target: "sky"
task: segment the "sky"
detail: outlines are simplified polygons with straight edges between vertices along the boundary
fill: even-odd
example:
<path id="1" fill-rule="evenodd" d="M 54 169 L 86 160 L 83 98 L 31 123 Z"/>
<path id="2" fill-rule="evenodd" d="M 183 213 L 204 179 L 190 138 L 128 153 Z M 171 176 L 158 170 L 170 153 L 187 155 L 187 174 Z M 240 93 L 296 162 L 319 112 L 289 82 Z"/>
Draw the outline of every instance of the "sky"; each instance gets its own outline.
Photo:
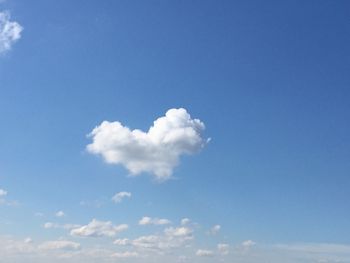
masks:
<path id="1" fill-rule="evenodd" d="M 192 0 L 164 1 L 82 0 L 70 1 L 39 0 L 33 1 L 1 0 L 0 8 L 0 263 L 45 262 L 62 263 L 161 262 L 300 263 L 350 263 L 350 160 L 350 87 L 350 2 L 325 0 L 269 1 Z"/>

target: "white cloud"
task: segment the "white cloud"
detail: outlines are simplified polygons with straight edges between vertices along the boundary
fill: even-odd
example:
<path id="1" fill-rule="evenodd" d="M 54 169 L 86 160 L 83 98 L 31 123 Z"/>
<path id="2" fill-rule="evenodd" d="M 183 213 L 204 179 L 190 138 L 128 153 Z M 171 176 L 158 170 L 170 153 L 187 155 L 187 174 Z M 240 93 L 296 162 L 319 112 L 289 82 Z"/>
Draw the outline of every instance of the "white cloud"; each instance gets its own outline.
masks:
<path id="1" fill-rule="evenodd" d="M 221 243 L 217 245 L 218 250 L 221 255 L 225 255 L 229 254 L 229 245 L 227 244 Z"/>
<path id="2" fill-rule="evenodd" d="M 162 253 L 170 249 L 182 247 L 186 244 L 193 239 L 193 233 L 192 229 L 181 227 L 175 228 L 171 227 L 164 230 L 163 234 L 142 236 L 130 241 L 126 241 L 125 244 L 131 245 L 135 248 L 141 250 L 155 251 L 158 253 Z M 124 244 L 124 241 L 118 241 L 119 244 Z"/>
<path id="3" fill-rule="evenodd" d="M 114 203 L 118 203 L 123 202 L 121 201 L 125 198 L 129 198 L 131 197 L 131 193 L 130 192 L 126 192 L 124 191 L 122 192 L 117 193 L 112 197 L 112 201 L 116 202 Z"/>
<path id="4" fill-rule="evenodd" d="M 10 21 L 10 16 L 9 12 L 0 12 L 0 53 L 6 52 L 6 51 L 10 50 L 12 46 L 16 41 L 20 39 L 22 30 L 23 30 L 22 26 L 18 23 L 14 21 Z"/>
<path id="5" fill-rule="evenodd" d="M 59 249 L 68 250 L 75 250 L 80 249 L 80 244 L 75 242 L 69 241 L 60 240 L 58 241 L 49 241 L 42 243 L 39 247 L 39 249 L 48 250 L 61 250 Z"/>
<path id="6" fill-rule="evenodd" d="M 57 211 L 59 212 L 56 212 L 55 216 L 58 217 L 64 217 L 65 215 L 66 214 L 62 211 Z"/>
<path id="7" fill-rule="evenodd" d="M 6 191 L 2 189 L 0 189 L 0 197 L 3 197 L 7 195 L 7 191 Z"/>
<path id="8" fill-rule="evenodd" d="M 125 230 L 128 229 L 128 225 L 124 224 L 118 225 L 119 226 L 114 226 L 111 221 L 99 221 L 95 219 L 93 219 L 90 223 L 84 226 L 78 228 L 72 229 L 70 233 L 72 236 L 91 237 L 112 237 L 116 235 L 116 234 Z"/>
<path id="9" fill-rule="evenodd" d="M 143 218 L 139 220 L 139 225 L 163 225 L 170 224 L 171 222 L 170 220 L 166 219 L 151 218 L 146 216 L 144 217 Z"/>
<path id="10" fill-rule="evenodd" d="M 196 252 L 196 255 L 202 257 L 212 257 L 214 255 L 213 251 L 209 250 L 198 249 Z"/>
<path id="11" fill-rule="evenodd" d="M 220 231 L 221 227 L 220 225 L 215 225 L 210 229 L 210 233 L 213 235 L 215 235 Z"/>
<path id="12" fill-rule="evenodd" d="M 113 244 L 123 246 L 130 244 L 130 240 L 126 238 L 124 239 L 116 239 L 113 243 Z"/>
<path id="13" fill-rule="evenodd" d="M 179 227 L 175 228 L 173 227 L 169 227 L 171 228 L 166 228 L 164 231 L 166 235 L 170 236 L 179 237 L 190 236 L 193 232 L 193 230 L 187 227 Z"/>
<path id="14" fill-rule="evenodd" d="M 74 228 L 78 228 L 82 226 L 78 224 L 60 224 L 49 222 L 46 223 L 42 226 L 46 229 L 58 228 L 63 229 L 69 230 Z"/>
<path id="15" fill-rule="evenodd" d="M 56 227 L 57 225 L 51 222 L 46 222 L 43 227 L 46 229 L 54 228 L 58 228 Z"/>
<path id="16" fill-rule="evenodd" d="M 247 241 L 243 241 L 242 244 L 243 247 L 248 247 L 246 248 L 251 247 L 257 244 L 253 241 L 251 240 L 245 240 Z"/>
<path id="17" fill-rule="evenodd" d="M 117 258 L 127 258 L 138 257 L 138 253 L 137 252 L 133 252 L 125 251 L 126 252 L 116 253 L 112 254 L 112 257 Z"/>
<path id="18" fill-rule="evenodd" d="M 152 125 L 146 133 L 137 129 L 131 130 L 117 121 L 113 122 L 104 121 L 89 134 L 93 141 L 91 144 L 87 145 L 88 152 L 95 154 L 101 155 L 107 163 L 116 164 L 120 164 L 126 167 L 133 175 L 137 175 L 143 172 L 151 173 L 159 180 L 165 180 L 170 178 L 173 172 L 174 167 L 178 164 L 180 156 L 184 154 L 193 154 L 202 148 L 208 142 L 202 138 L 202 133 L 205 128 L 204 124 L 198 119 L 192 119 L 185 109 L 181 108 L 179 109 L 171 109 L 166 112 L 165 116 L 161 117 L 154 121 L 153 126 Z"/>

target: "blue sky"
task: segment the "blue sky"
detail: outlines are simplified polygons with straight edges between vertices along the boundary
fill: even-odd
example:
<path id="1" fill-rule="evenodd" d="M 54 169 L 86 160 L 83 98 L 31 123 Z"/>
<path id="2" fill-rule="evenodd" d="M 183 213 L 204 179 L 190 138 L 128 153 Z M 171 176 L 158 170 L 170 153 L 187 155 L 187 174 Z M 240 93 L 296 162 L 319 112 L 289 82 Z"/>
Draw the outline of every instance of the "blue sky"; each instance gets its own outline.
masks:
<path id="1" fill-rule="evenodd" d="M 44 0 L 30 1 L 0 0 L 0 252 L 6 262 L 46 262 L 48 257 L 55 262 L 165 262 L 282 262 L 350 262 L 349 160 L 350 68 L 349 2 L 345 1 L 118 1 L 62 1 Z"/>

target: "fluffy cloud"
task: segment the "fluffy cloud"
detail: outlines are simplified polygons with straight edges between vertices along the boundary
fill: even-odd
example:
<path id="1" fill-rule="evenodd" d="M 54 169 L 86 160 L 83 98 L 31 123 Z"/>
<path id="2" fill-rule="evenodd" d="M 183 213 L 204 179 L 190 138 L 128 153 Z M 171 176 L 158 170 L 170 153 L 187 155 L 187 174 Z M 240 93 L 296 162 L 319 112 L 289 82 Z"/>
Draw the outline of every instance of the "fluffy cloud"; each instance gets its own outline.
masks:
<path id="1" fill-rule="evenodd" d="M 128 225 L 124 224 L 118 225 L 119 226 L 115 226 L 109 221 L 99 221 L 95 219 L 93 219 L 90 223 L 84 226 L 78 228 L 72 229 L 70 233 L 72 236 L 91 237 L 112 237 L 116 235 L 116 234 L 125 230 L 128 229 Z"/>
<path id="2" fill-rule="evenodd" d="M 214 255 L 213 251 L 209 250 L 198 249 L 196 252 L 196 255 L 202 257 L 210 257 Z"/>
<path id="3" fill-rule="evenodd" d="M 88 152 L 102 156 L 107 163 L 116 164 L 120 164 L 126 167 L 134 176 L 144 172 L 152 173 L 158 180 L 165 180 L 171 177 L 174 167 L 178 164 L 180 156 L 184 154 L 192 154 L 198 151 L 206 144 L 207 140 L 202 138 L 202 133 L 205 128 L 204 124 L 198 119 L 193 119 L 184 108 L 178 109 L 171 109 L 166 112 L 165 116 L 161 117 L 154 121 L 153 126 L 152 125 L 146 133 L 137 129 L 131 130 L 117 121 L 113 122 L 104 121 L 88 135 L 92 138 L 93 142 L 87 146 Z"/>
<path id="4" fill-rule="evenodd" d="M 170 224 L 171 222 L 170 220 L 166 219 L 151 218 L 146 216 L 144 217 L 143 218 L 139 220 L 139 225 L 163 225 Z"/>
<path id="5" fill-rule="evenodd" d="M 6 51 L 10 50 L 12 46 L 16 41 L 20 39 L 22 30 L 23 30 L 22 26 L 18 23 L 14 21 L 10 21 L 10 14 L 7 12 L 0 12 L 0 53 L 6 52 Z"/>
<path id="6" fill-rule="evenodd" d="M 174 228 L 172 227 L 170 228 L 166 228 L 162 234 L 160 234 L 141 236 L 133 240 L 125 239 L 118 239 L 114 241 L 114 244 L 121 246 L 125 246 L 127 245 L 131 246 L 138 251 L 149 251 L 156 252 L 162 254 L 162 253 L 171 249 L 176 248 L 182 247 L 186 244 L 193 239 L 193 233 L 192 229 L 183 227 Z"/>
<path id="7" fill-rule="evenodd" d="M 218 250 L 221 255 L 227 255 L 229 252 L 229 246 L 230 245 L 221 243 L 217 245 Z"/>
<path id="8" fill-rule="evenodd" d="M 75 250 L 80 249 L 80 244 L 75 242 L 59 240 L 60 241 L 49 241 L 42 243 L 39 247 L 39 249 L 48 250 L 56 250 L 60 249 L 67 250 Z"/>
<path id="9" fill-rule="evenodd" d="M 123 202 L 121 201 L 125 198 L 129 198 L 131 197 L 131 193 L 129 192 L 120 192 L 118 193 L 117 193 L 112 197 L 112 201 L 116 202 L 114 203 L 118 203 Z"/>

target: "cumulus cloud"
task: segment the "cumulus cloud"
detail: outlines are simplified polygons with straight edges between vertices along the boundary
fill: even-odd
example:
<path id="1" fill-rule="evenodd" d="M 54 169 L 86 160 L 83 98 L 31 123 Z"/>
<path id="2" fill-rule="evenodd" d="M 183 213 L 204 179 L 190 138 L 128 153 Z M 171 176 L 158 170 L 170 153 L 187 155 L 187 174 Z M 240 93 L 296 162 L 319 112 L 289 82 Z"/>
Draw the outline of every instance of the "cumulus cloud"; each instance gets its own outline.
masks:
<path id="1" fill-rule="evenodd" d="M 198 249 L 196 252 L 196 255 L 202 257 L 212 257 L 214 255 L 213 251 L 209 250 Z"/>
<path id="2" fill-rule="evenodd" d="M 166 235 L 174 237 L 190 237 L 193 232 L 194 231 L 190 228 L 186 227 L 178 227 L 176 228 L 172 227 L 168 227 L 170 228 L 166 228 L 164 231 Z"/>
<path id="3" fill-rule="evenodd" d="M 49 241 L 42 243 L 39 247 L 39 249 L 48 250 L 75 250 L 80 249 L 80 244 L 75 242 L 69 241 L 60 240 L 58 241 Z"/>
<path id="4" fill-rule="evenodd" d="M 88 152 L 102 156 L 107 163 L 114 164 L 121 164 L 129 170 L 131 174 L 137 175 L 143 172 L 151 173 L 159 180 L 165 180 L 170 178 L 173 172 L 174 167 L 178 164 L 180 156 L 186 154 L 192 154 L 200 150 L 207 142 L 202 136 L 205 127 L 203 122 L 198 119 L 192 119 L 188 112 L 182 108 L 177 109 L 171 109 L 166 112 L 165 116 L 158 118 L 149 129 L 146 133 L 138 129 L 132 130 L 118 122 L 112 122 L 104 121 L 92 131 L 89 135 L 92 139 L 92 143 L 87 146 Z"/>
<path id="5" fill-rule="evenodd" d="M 186 244 L 193 239 L 192 230 L 193 229 L 182 227 L 175 228 L 171 227 L 172 228 L 166 228 L 162 234 L 157 234 L 151 235 L 141 236 L 132 240 L 126 239 L 118 239 L 114 241 L 114 244 L 121 246 L 127 245 L 131 246 L 138 251 L 149 251 L 153 252 L 162 253 L 171 249 L 176 248 L 182 247 Z"/>
<path id="6" fill-rule="evenodd" d="M 143 218 L 139 220 L 139 225 L 163 225 L 170 224 L 171 222 L 171 221 L 167 219 L 163 219 L 153 218 L 145 216 L 144 218 L 143 216 Z"/>
<path id="7" fill-rule="evenodd" d="M 88 224 L 71 230 L 70 234 L 73 236 L 90 237 L 113 237 L 118 233 L 128 229 L 128 225 L 124 224 L 114 226 L 111 221 L 99 221 L 95 219 L 94 219 Z"/>
<path id="8" fill-rule="evenodd" d="M 116 203 L 118 203 L 123 202 L 121 201 L 125 198 L 129 198 L 131 197 L 131 193 L 130 192 L 126 192 L 125 191 L 117 193 L 112 197 L 112 201 Z"/>
<path id="9" fill-rule="evenodd" d="M 225 255 L 229 254 L 229 245 L 227 244 L 221 243 L 217 245 L 218 250 L 221 255 Z"/>
<path id="10" fill-rule="evenodd" d="M 13 44 L 20 39 L 23 28 L 18 22 L 10 20 L 10 16 L 9 12 L 0 12 L 0 53 L 6 52 L 6 51 L 10 50 Z"/>

